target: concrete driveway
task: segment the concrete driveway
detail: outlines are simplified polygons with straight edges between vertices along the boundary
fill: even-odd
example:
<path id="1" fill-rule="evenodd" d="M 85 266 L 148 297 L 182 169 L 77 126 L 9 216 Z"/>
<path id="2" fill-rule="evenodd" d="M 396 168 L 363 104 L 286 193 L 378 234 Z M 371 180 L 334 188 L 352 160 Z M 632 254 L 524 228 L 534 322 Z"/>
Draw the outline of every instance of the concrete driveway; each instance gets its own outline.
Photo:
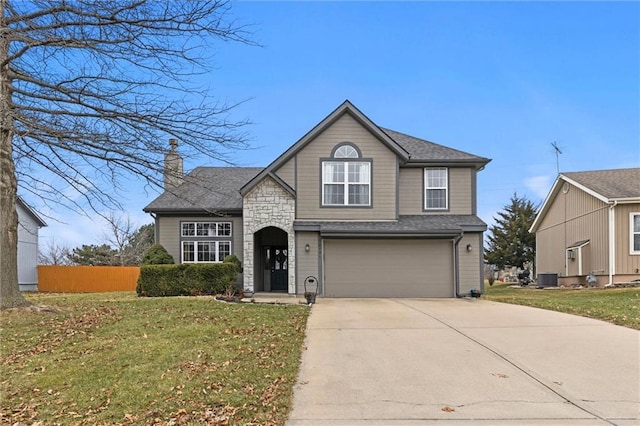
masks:
<path id="1" fill-rule="evenodd" d="M 301 369 L 294 392 L 294 406 L 287 425 L 419 425 L 445 422 L 450 424 L 617 425 L 640 425 L 640 332 L 590 319 L 538 309 L 478 300 L 448 299 L 320 299 L 313 308 L 307 327 L 307 349 L 303 355 Z"/>

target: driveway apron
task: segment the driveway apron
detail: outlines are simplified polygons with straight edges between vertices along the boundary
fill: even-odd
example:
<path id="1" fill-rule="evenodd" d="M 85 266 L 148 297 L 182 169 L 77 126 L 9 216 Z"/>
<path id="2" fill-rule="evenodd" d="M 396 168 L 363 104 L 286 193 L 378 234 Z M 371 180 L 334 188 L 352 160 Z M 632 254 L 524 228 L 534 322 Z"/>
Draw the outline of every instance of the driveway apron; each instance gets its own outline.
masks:
<path id="1" fill-rule="evenodd" d="M 600 321 L 545 310 L 478 300 L 446 299 L 321 299 L 313 308 L 307 327 L 306 348 L 294 394 L 293 409 L 286 425 L 418 425 L 445 422 L 449 424 L 517 424 L 640 425 L 640 332 Z"/>

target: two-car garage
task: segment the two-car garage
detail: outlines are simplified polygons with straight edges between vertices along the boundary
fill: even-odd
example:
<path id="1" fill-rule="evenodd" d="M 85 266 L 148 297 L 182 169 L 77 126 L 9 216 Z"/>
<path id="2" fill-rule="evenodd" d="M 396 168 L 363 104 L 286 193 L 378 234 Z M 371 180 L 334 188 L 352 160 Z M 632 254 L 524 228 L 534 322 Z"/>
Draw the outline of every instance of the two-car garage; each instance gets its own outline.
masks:
<path id="1" fill-rule="evenodd" d="M 323 246 L 324 263 L 323 268 L 324 296 L 329 297 L 419 297 L 430 298 L 454 296 L 453 240 L 447 239 L 324 239 Z"/>

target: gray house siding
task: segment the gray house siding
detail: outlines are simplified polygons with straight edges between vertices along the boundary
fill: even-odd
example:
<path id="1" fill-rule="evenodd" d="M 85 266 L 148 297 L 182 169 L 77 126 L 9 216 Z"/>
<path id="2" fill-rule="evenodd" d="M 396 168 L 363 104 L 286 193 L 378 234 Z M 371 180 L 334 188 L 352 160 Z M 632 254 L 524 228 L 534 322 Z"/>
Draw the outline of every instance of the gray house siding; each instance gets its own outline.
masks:
<path id="1" fill-rule="evenodd" d="M 296 294 L 304 294 L 304 282 L 307 277 L 312 276 L 321 281 L 322 279 L 320 267 L 320 263 L 321 247 L 319 234 L 316 232 L 306 232 L 298 231 L 296 234 L 296 245 L 297 253 L 296 257 L 297 261 L 296 265 L 297 271 L 296 275 L 297 279 L 296 288 Z M 305 250 L 308 244 L 309 251 Z M 315 285 L 314 288 L 309 290 L 315 290 Z"/>
<path id="2" fill-rule="evenodd" d="M 296 170 L 295 169 L 296 160 L 295 156 L 294 156 L 275 171 L 275 174 L 294 190 L 296 189 L 295 174 Z"/>
<path id="3" fill-rule="evenodd" d="M 576 260 L 567 258 L 566 248 L 575 243 L 584 240 L 589 240 L 589 244 L 584 252 L 588 251 L 588 259 L 584 259 L 581 276 L 585 276 L 591 271 L 597 271 L 597 275 L 605 275 L 609 274 L 608 249 L 608 205 L 602 201 L 574 186 L 566 183 L 561 190 L 557 193 L 544 218 L 541 222 L 536 232 L 536 265 L 537 273 L 556 273 L 561 277 L 572 277 L 574 282 L 578 282 Z"/>
<path id="4" fill-rule="evenodd" d="M 396 155 L 347 113 L 340 118 L 297 154 L 296 168 L 297 184 L 296 192 L 297 198 L 297 219 L 345 219 L 368 220 L 392 220 L 396 218 L 396 175 L 397 159 Z M 372 205 L 368 207 L 321 207 L 321 200 L 321 159 L 328 159 L 336 145 L 346 141 L 350 142 L 359 148 L 364 159 L 372 159 L 371 170 L 371 183 Z"/>
<path id="5" fill-rule="evenodd" d="M 38 242 L 39 224 L 33 217 L 28 210 L 19 203 L 16 206 L 19 220 L 18 233 L 18 279 L 20 290 L 25 291 L 37 291 L 38 278 L 37 274 L 38 254 Z"/>
<path id="6" fill-rule="evenodd" d="M 401 167 L 399 171 L 399 195 L 400 205 L 399 210 L 401 215 L 438 214 L 442 214 L 442 211 L 425 211 L 424 206 L 425 189 L 424 186 L 424 167 Z M 474 214 L 473 179 L 476 172 L 473 168 L 467 168 L 449 167 L 448 170 L 449 187 L 448 200 L 449 208 L 447 213 L 454 214 Z"/>
<path id="7" fill-rule="evenodd" d="M 459 290 L 461 294 L 468 294 L 472 289 L 481 290 L 483 283 L 482 266 L 478 257 L 478 253 L 483 254 L 482 237 L 482 233 L 469 233 L 464 235 L 458 246 L 459 251 L 458 255 L 459 267 Z M 470 245 L 471 251 L 466 250 L 468 245 Z"/>
<path id="8" fill-rule="evenodd" d="M 209 216 L 189 216 L 184 215 L 180 216 L 158 216 L 156 219 L 156 225 L 159 238 L 158 242 L 173 256 L 175 263 L 181 263 L 181 222 L 232 222 L 231 248 L 231 252 L 237 256 L 244 264 L 243 255 L 243 223 L 242 218 L 237 216 L 231 217 Z"/>
<path id="9" fill-rule="evenodd" d="M 631 243 L 630 238 L 631 222 L 631 213 L 640 213 L 640 203 L 632 204 L 620 204 L 615 207 L 615 227 L 616 242 L 615 246 L 616 258 L 615 270 L 616 276 L 620 276 L 620 281 L 631 280 L 640 278 L 640 254 L 631 254 Z"/>

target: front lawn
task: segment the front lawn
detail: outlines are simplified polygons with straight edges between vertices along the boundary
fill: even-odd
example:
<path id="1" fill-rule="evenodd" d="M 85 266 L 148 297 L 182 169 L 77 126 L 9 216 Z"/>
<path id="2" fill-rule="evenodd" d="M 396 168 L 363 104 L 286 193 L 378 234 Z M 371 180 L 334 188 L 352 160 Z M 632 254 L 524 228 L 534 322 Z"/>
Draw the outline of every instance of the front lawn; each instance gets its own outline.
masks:
<path id="1" fill-rule="evenodd" d="M 546 289 L 524 288 L 510 288 L 511 284 L 500 284 L 496 282 L 492 287 L 485 283 L 485 290 L 484 299 L 501 302 L 530 306 L 578 315 L 602 320 L 640 330 L 640 287 L 604 289 Z"/>
<path id="2" fill-rule="evenodd" d="M 2 341 L 0 352 L 0 424 L 116 424 L 233 424 L 282 425 L 290 410 L 309 308 L 302 305 L 225 304 L 209 298 L 137 298 L 134 293 L 98 293 L 94 294 L 34 294 L 27 297 L 34 303 L 55 308 L 58 312 L 16 310 L 0 312 L 0 334 Z"/>

